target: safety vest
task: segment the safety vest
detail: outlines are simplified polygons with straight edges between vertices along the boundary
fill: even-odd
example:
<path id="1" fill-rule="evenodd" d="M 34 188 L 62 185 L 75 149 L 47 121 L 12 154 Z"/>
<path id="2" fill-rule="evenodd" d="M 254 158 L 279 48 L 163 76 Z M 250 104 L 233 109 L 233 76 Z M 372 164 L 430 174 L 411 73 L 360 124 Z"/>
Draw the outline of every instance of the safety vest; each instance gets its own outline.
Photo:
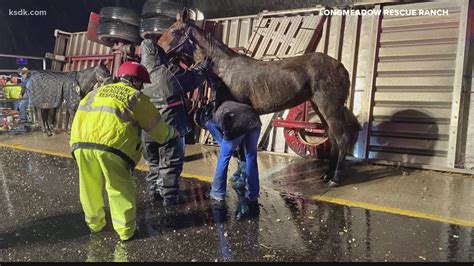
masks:
<path id="1" fill-rule="evenodd" d="M 164 143 L 174 136 L 175 132 L 173 127 L 165 123 L 157 110 L 146 95 L 124 82 L 117 82 L 119 83 L 110 84 L 103 86 L 90 92 L 81 100 L 72 125 L 70 143 L 72 151 L 79 148 L 96 149 L 107 151 L 114 153 L 126 161 L 131 167 L 135 167 L 141 157 L 142 152 L 141 129 L 145 130 L 149 135 L 159 143 Z"/>
<path id="2" fill-rule="evenodd" d="M 14 85 L 10 82 L 7 82 L 5 88 L 4 86 L 5 98 L 8 99 L 21 99 L 21 86 L 19 85 Z"/>

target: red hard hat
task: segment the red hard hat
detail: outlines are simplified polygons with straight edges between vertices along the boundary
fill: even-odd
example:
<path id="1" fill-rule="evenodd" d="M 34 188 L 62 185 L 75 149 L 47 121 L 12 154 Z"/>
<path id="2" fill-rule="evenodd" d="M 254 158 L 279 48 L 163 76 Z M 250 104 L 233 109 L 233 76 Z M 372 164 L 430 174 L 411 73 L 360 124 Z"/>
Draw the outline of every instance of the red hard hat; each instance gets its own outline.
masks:
<path id="1" fill-rule="evenodd" d="M 145 83 L 151 83 L 149 74 L 146 68 L 142 65 L 136 62 L 130 61 L 123 63 L 120 67 L 118 71 L 118 76 L 119 78 L 127 75 L 135 76 L 140 79 Z"/>

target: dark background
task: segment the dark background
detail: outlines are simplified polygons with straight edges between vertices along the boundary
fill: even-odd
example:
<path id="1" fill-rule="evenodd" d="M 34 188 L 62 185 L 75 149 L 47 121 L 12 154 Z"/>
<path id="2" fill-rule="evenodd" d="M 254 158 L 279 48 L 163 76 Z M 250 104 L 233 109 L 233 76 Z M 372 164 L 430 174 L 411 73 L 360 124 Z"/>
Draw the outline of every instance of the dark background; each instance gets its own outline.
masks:
<path id="1" fill-rule="evenodd" d="M 120 6 L 133 9 L 140 14 L 142 6 L 146 0 L 13 0 L 0 0 L 0 54 L 8 54 L 44 57 L 46 52 L 52 52 L 54 47 L 54 38 L 53 34 L 55 29 L 71 32 L 86 31 L 89 15 L 92 11 L 98 13 L 103 6 Z M 353 0 L 224 0 L 180 0 L 179 2 L 190 8 L 197 8 L 204 13 L 205 18 L 215 18 L 256 14 L 263 10 L 281 10 L 294 8 L 313 7 L 319 4 L 330 6 L 349 4 Z M 9 10 L 22 10 L 46 10 L 47 16 L 9 16 Z M 8 59 L 0 58 L 0 69 L 14 69 L 18 67 L 15 59 Z M 28 68 L 33 69 L 40 69 L 42 65 L 41 61 L 33 60 L 28 60 Z"/>

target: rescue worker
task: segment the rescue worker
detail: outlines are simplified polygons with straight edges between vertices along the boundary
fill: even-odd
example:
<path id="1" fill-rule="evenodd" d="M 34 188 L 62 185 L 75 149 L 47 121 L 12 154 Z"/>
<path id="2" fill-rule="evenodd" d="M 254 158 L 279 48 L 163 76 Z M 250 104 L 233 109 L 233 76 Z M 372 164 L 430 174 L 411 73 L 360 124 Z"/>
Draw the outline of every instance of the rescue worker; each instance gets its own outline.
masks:
<path id="1" fill-rule="evenodd" d="M 222 130 L 216 123 L 212 122 L 212 117 L 213 113 L 219 105 L 219 100 L 215 99 L 196 111 L 195 116 L 195 120 L 198 125 L 203 128 L 206 128 L 218 144 L 221 145 L 224 136 Z M 233 157 L 237 158 L 237 168 L 231 177 L 231 180 L 234 188 L 241 186 L 235 183 L 241 180 L 246 180 L 246 163 L 244 143 L 242 141 L 233 153 Z M 211 88 L 216 89 L 213 88 L 211 82 Z"/>
<path id="2" fill-rule="evenodd" d="M 20 99 L 21 97 L 21 85 L 19 85 L 18 81 L 15 81 L 15 78 L 18 78 L 18 75 L 14 74 L 12 74 L 4 89 L 6 93 L 8 99 Z"/>
<path id="3" fill-rule="evenodd" d="M 28 115 L 27 108 L 29 104 L 29 98 L 30 94 L 29 91 L 26 86 L 27 82 L 28 82 L 31 75 L 28 68 L 24 67 L 18 70 L 22 71 L 20 72 L 21 76 L 21 93 L 20 91 L 21 98 L 17 103 L 17 108 L 20 114 L 20 123 L 23 124 L 24 128 L 25 131 L 29 131 L 29 128 L 27 124 L 28 122 Z"/>
<path id="4" fill-rule="evenodd" d="M 150 83 L 150 77 L 145 67 L 135 62 L 126 62 L 120 66 L 118 73 L 119 82 L 103 86 L 90 92 L 81 100 L 72 125 L 70 143 L 73 155 L 78 165 L 80 186 L 80 199 L 85 215 L 86 222 L 92 232 L 100 232 L 106 224 L 102 193 L 105 177 L 105 186 L 108 196 L 113 227 L 122 240 L 130 240 L 136 230 L 136 203 L 135 188 L 132 176 L 132 171 L 141 158 L 142 146 L 140 131 L 144 129 L 157 143 L 164 143 L 174 138 L 180 137 L 179 132 L 164 121 L 158 111 L 146 95 L 142 93 L 143 83 Z"/>
<path id="5" fill-rule="evenodd" d="M 141 63 L 146 67 L 150 74 L 151 80 L 151 84 L 145 85 L 143 92 L 150 97 L 151 101 L 159 110 L 166 122 L 172 125 L 180 132 L 181 138 L 174 138 L 163 144 L 159 144 L 152 139 L 147 132 L 143 132 L 142 138 L 145 143 L 143 155 L 149 166 L 149 172 L 146 177 L 151 201 L 159 201 L 163 200 L 163 206 L 170 206 L 178 204 L 179 179 L 183 168 L 185 149 L 185 145 L 184 136 L 192 131 L 192 126 L 186 110 L 185 101 L 186 94 L 196 88 L 205 80 L 207 68 L 210 66 L 210 59 L 205 60 L 193 68 L 184 69 L 178 65 L 172 63 L 162 48 L 157 43 L 158 36 L 154 40 L 146 39 L 141 42 Z"/>
<path id="6" fill-rule="evenodd" d="M 244 175 L 233 175 L 232 183 L 234 188 L 239 194 L 243 194 L 251 207 L 258 207 L 259 187 L 259 178 L 257 160 L 257 147 L 261 126 L 261 122 L 259 116 L 251 106 L 233 101 L 224 101 L 223 104 L 211 106 L 211 111 L 207 110 L 206 114 L 202 116 L 202 123 L 208 128 L 213 128 L 218 130 L 222 133 L 222 137 L 220 141 L 220 148 L 217 165 L 211 186 L 210 197 L 215 203 L 224 204 L 226 195 L 227 173 L 230 159 L 238 146 L 243 144 L 246 162 Z M 212 129 L 211 132 L 219 133 Z"/>
<path id="7" fill-rule="evenodd" d="M 17 100 L 21 99 L 21 85 L 18 84 L 18 74 L 15 73 L 11 74 L 4 88 L 5 99 L 6 98 L 7 99 L 16 100 L 8 105 L 11 109 L 16 110 L 18 109 L 17 103 L 16 99 Z"/>

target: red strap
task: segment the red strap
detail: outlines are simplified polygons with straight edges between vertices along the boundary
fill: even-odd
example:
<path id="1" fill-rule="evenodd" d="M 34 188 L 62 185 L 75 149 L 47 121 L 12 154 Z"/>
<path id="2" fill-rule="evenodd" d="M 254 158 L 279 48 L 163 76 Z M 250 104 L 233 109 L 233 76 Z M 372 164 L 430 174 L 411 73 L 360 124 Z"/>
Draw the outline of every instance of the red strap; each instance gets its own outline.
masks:
<path id="1" fill-rule="evenodd" d="M 184 104 L 183 100 L 179 100 L 181 101 L 176 101 L 166 105 L 159 105 L 159 108 L 167 108 L 174 107 L 179 105 Z"/>

